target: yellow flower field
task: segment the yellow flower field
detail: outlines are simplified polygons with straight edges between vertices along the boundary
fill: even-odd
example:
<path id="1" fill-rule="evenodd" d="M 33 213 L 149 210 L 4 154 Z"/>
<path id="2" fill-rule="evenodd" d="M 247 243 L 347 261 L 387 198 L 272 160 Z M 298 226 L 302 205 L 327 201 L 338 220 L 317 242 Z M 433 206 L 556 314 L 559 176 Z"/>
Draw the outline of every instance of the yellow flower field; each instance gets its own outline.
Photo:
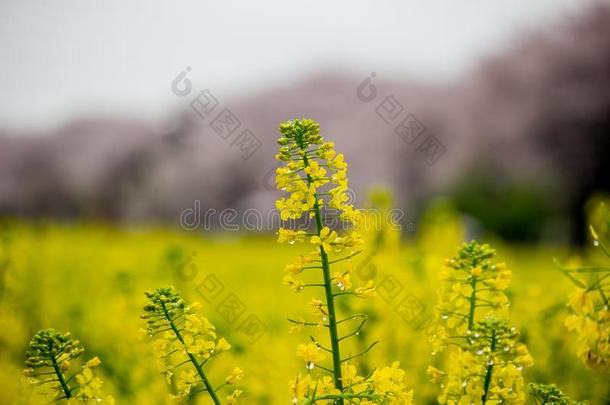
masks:
<path id="1" fill-rule="evenodd" d="M 297 334 L 288 334 L 291 326 L 286 317 L 306 316 L 309 301 L 306 295 L 297 294 L 282 286 L 282 268 L 295 256 L 290 246 L 278 245 L 272 236 L 226 235 L 217 238 L 163 229 L 119 229 L 98 224 L 11 223 L 8 233 L 10 240 L 2 254 L 10 261 L 2 280 L 0 379 L 0 403 L 20 403 L 24 388 L 21 382 L 25 349 L 30 338 L 38 329 L 52 327 L 62 331 L 70 331 L 86 346 L 86 358 L 97 356 L 103 360 L 97 371 L 104 381 L 104 391 L 113 395 L 119 404 L 165 404 L 168 390 L 156 364 L 152 347 L 139 337 L 144 324 L 139 318 L 146 299 L 143 293 L 158 286 L 173 285 L 189 300 L 202 303 L 201 311 L 234 347 L 214 365 L 212 376 L 221 381 L 238 364 L 244 371 L 242 403 L 269 404 L 290 402 L 288 380 L 298 371 L 307 371 L 296 354 L 297 345 L 307 341 Z M 363 363 L 363 367 L 399 360 L 414 393 L 415 403 L 434 403 L 441 390 L 426 374 L 427 365 L 441 365 L 441 359 L 431 355 L 424 323 L 432 315 L 436 300 L 437 277 L 444 259 L 452 255 L 462 238 L 460 224 L 447 212 L 422 226 L 416 241 L 410 244 L 387 244 L 379 248 L 372 259 L 363 261 L 363 277 L 370 277 L 387 290 L 364 304 L 372 315 L 366 331 L 367 341 L 381 340 Z M 563 327 L 563 320 L 568 314 L 567 299 L 574 286 L 554 265 L 552 257 L 578 259 L 564 250 L 496 244 L 498 255 L 513 272 L 513 281 L 507 292 L 511 299 L 511 318 L 520 331 L 534 360 L 534 365 L 525 371 L 525 381 L 553 382 L 572 397 L 601 404 L 608 393 L 607 374 L 586 368 L 577 355 L 577 338 Z M 228 297 L 242 304 L 240 317 L 235 320 L 222 313 L 222 305 Z M 264 331 L 244 329 L 242 324 L 250 315 L 259 320 Z M 209 292 L 212 281 L 219 283 L 218 292 Z"/>

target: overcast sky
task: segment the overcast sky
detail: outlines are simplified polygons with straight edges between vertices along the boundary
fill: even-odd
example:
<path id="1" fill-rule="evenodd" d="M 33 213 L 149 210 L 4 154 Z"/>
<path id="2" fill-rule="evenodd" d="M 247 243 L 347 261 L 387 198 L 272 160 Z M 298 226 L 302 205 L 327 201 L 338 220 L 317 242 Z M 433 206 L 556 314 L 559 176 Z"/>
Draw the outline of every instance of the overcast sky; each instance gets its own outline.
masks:
<path id="1" fill-rule="evenodd" d="M 148 118 L 164 116 L 178 102 L 169 87 L 171 80 L 186 66 L 192 67 L 191 77 L 196 88 L 209 87 L 222 99 L 286 83 L 327 68 L 341 69 L 363 75 L 373 71 L 441 82 L 457 78 L 484 56 L 500 49 L 521 33 L 546 24 L 582 7 L 584 0 L 478 1 L 434 1 L 378 0 L 369 2 L 326 0 L 292 1 L 198 1 L 52 0 L 0 0 L 0 128 L 42 128 L 48 125 L 57 125 L 77 116 L 98 114 Z"/>

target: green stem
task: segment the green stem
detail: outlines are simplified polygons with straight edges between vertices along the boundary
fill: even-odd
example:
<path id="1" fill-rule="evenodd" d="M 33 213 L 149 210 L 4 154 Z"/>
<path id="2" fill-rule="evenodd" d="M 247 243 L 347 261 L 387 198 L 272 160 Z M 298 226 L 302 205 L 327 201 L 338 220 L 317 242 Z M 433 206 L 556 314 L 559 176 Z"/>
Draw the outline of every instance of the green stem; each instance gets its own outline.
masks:
<path id="1" fill-rule="evenodd" d="M 599 290 L 600 295 L 601 295 L 604 302 L 606 306 L 609 304 L 608 299 L 604 293 L 603 287 L 602 289 L 601 287 Z"/>
<path id="2" fill-rule="evenodd" d="M 207 377 L 206 377 L 200 364 L 195 356 L 187 351 L 187 355 L 189 359 L 195 368 L 205 386 L 208 393 L 216 405 L 222 405 L 216 393 Z M 175 325 L 168 312 L 163 302 L 161 304 L 165 317 L 174 333 L 179 341 L 186 347 L 184 340 L 180 332 Z"/>
<path id="3" fill-rule="evenodd" d="M 472 330 L 474 323 L 474 319 L 476 304 L 476 289 L 477 279 L 473 277 L 471 282 L 472 292 L 470 298 L 470 306 L 468 318 L 468 330 Z"/>
<path id="4" fill-rule="evenodd" d="M 496 342 L 496 333 L 495 328 L 493 331 L 492 329 L 491 346 L 490 355 L 491 359 L 487 366 L 486 374 L 484 381 L 484 392 L 482 397 L 482 401 L 483 405 L 485 405 L 489 391 L 489 387 L 490 387 L 493 368 L 493 355 L 495 350 Z"/>
<path id="5" fill-rule="evenodd" d="M 51 354 L 51 358 L 53 367 L 56 375 L 57 375 L 58 379 L 66 397 L 68 399 L 72 397 L 72 395 L 58 364 L 54 355 Z M 50 343 L 49 345 L 49 349 L 53 349 Z"/>
<path id="6" fill-rule="evenodd" d="M 322 245 L 319 247 L 323 273 L 327 308 L 328 306 L 329 330 L 331 345 L 333 365 L 333 373 L 335 388 L 342 392 L 343 388 L 341 369 L 341 362 L 338 333 L 337 328 L 337 323 L 332 286 L 329 261 L 328 256 Z M 315 196 L 314 211 L 317 229 L 317 235 L 319 236 L 324 226 L 322 219 L 318 202 L 317 193 Z M 305 167 L 309 166 L 308 156 L 305 154 L 303 157 Z M 338 398 L 337 405 L 343 405 L 343 398 Z M 309 185 L 313 181 L 308 173 L 307 177 Z"/>

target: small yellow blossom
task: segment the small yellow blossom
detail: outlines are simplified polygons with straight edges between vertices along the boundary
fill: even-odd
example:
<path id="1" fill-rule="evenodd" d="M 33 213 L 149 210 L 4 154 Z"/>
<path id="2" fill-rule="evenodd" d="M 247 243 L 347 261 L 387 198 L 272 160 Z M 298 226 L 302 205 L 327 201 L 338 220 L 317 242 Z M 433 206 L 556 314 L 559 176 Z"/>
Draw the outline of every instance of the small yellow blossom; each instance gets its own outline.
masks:
<path id="1" fill-rule="evenodd" d="M 313 343 L 306 344 L 300 344 L 297 349 L 296 355 L 305 361 L 307 369 L 312 370 L 315 364 L 326 359 L 320 348 Z"/>
<path id="2" fill-rule="evenodd" d="M 351 276 L 349 272 L 345 272 L 341 273 L 336 273 L 333 275 L 333 279 L 334 283 L 339 290 L 348 290 L 350 289 L 352 285 L 351 280 Z"/>
<path id="3" fill-rule="evenodd" d="M 582 288 L 577 288 L 570 294 L 569 305 L 575 312 L 585 314 L 591 314 L 594 310 L 594 304 L 592 299 L 592 295 L 586 289 Z"/>
<path id="4" fill-rule="evenodd" d="M 299 373 L 295 378 L 289 382 L 289 392 L 291 396 L 291 401 L 296 404 L 304 399 L 308 391 L 311 382 L 311 378 L 309 374 L 303 376 Z"/>
<path id="5" fill-rule="evenodd" d="M 428 366 L 428 367 L 426 371 L 431 377 L 431 382 L 436 383 L 440 382 L 442 378 L 446 373 L 432 366 Z"/>
<path id="6" fill-rule="evenodd" d="M 228 341 L 224 338 L 220 338 L 216 344 L 215 348 L 214 349 L 216 353 L 220 353 L 226 351 L 228 351 L 231 347 L 231 346 Z"/>
<path id="7" fill-rule="evenodd" d="M 236 400 L 242 395 L 243 391 L 239 390 L 234 390 L 231 394 L 226 397 L 227 405 L 235 405 L 239 402 Z"/>
<path id="8" fill-rule="evenodd" d="M 85 367 L 87 367 L 91 368 L 96 367 L 101 364 L 101 360 L 96 356 L 95 357 L 86 362 Z"/>
<path id="9" fill-rule="evenodd" d="M 281 243 L 288 242 L 286 243 L 292 244 L 296 242 L 303 241 L 305 235 L 305 231 L 295 231 L 287 229 L 281 228 L 278 231 L 278 242 Z"/>
<path id="10" fill-rule="evenodd" d="M 368 298 L 372 297 L 376 295 L 376 288 L 374 285 L 372 280 L 369 280 L 365 286 L 359 287 L 355 289 L 354 294 L 356 296 L 360 298 Z"/>
<path id="11" fill-rule="evenodd" d="M 324 250 L 328 252 L 332 250 L 332 245 L 335 241 L 337 239 L 338 235 L 336 231 L 331 231 L 329 227 L 324 227 L 320 232 L 319 236 L 317 235 L 312 236 L 309 243 L 316 245 L 320 245 Z"/>
<path id="12" fill-rule="evenodd" d="M 226 383 L 232 385 L 239 381 L 243 379 L 244 373 L 239 367 L 235 367 L 231 374 L 226 378 Z"/>

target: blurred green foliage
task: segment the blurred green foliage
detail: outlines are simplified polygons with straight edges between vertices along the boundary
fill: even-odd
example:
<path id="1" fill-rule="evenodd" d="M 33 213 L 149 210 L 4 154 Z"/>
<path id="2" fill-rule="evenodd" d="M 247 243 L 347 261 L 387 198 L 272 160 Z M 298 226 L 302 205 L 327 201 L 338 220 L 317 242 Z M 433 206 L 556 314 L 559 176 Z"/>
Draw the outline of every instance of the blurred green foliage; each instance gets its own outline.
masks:
<path id="1" fill-rule="evenodd" d="M 493 176 L 493 170 L 479 169 L 464 177 L 449 193 L 452 200 L 459 211 L 475 218 L 485 229 L 509 241 L 534 241 L 540 239 L 549 223 L 559 219 L 559 213 L 556 201 L 550 201 L 549 194 L 544 191 L 547 186 L 527 180 L 515 180 L 511 182 L 498 181 L 499 176 Z"/>

